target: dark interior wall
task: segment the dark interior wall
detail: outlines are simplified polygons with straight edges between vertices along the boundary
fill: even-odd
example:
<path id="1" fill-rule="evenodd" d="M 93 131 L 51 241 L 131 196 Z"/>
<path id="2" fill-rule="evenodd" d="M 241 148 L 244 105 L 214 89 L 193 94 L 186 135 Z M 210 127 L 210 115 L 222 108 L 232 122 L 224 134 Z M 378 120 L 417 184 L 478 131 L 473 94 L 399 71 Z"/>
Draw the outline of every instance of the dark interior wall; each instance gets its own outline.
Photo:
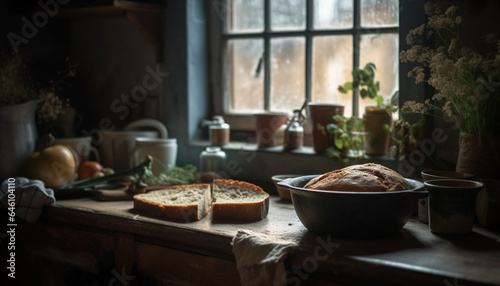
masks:
<path id="1" fill-rule="evenodd" d="M 124 17 L 111 17 L 109 18 L 87 18 L 71 20 L 69 37 L 70 53 L 70 58 L 74 61 L 79 63 L 79 90 L 75 91 L 80 95 L 74 100 L 85 119 L 85 128 L 89 129 L 98 127 L 101 121 L 107 118 L 111 120 L 116 129 L 121 128 L 135 119 L 146 116 L 157 119 L 158 113 L 158 95 L 162 93 L 162 82 L 155 89 L 147 90 L 148 95 L 142 100 L 143 80 L 148 74 L 148 70 L 156 67 L 156 52 L 153 45 L 141 34 L 138 28 Z M 140 99 L 134 101 L 134 97 Z"/>

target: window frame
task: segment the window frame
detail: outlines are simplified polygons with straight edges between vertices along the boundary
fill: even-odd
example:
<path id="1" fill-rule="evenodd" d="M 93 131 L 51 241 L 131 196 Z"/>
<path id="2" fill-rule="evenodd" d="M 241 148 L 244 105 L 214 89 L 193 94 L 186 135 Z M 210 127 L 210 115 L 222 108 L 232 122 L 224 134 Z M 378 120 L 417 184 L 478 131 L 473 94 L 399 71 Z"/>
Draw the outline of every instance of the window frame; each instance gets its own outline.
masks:
<path id="1" fill-rule="evenodd" d="M 397 33 L 399 38 L 400 24 L 396 26 L 366 27 L 361 27 L 361 0 L 353 0 L 353 27 L 344 29 L 329 29 L 313 30 L 313 24 L 314 0 L 306 0 L 306 26 L 304 30 L 296 31 L 272 31 L 270 17 L 271 0 L 264 0 L 264 28 L 263 32 L 241 33 L 227 33 L 226 28 L 226 13 L 230 12 L 231 6 L 227 0 L 212 1 L 213 8 L 210 16 L 211 22 L 210 32 L 212 41 L 211 45 L 212 73 L 214 112 L 218 115 L 222 115 L 231 126 L 232 130 L 253 130 L 254 126 L 248 123 L 254 121 L 253 114 L 245 113 L 230 113 L 227 103 L 227 91 L 225 87 L 226 79 L 226 50 L 227 42 L 232 39 L 260 38 L 264 40 L 264 59 L 263 63 L 264 75 L 264 109 L 269 111 L 271 82 L 270 57 L 270 43 L 273 38 L 301 36 L 305 38 L 305 100 L 311 103 L 312 93 L 313 53 L 312 48 L 313 38 L 319 36 L 351 35 L 353 39 L 353 53 L 352 68 L 360 66 L 360 43 L 362 34 L 382 34 Z M 359 117 L 359 104 L 360 100 L 357 91 L 352 92 L 352 115 Z"/>

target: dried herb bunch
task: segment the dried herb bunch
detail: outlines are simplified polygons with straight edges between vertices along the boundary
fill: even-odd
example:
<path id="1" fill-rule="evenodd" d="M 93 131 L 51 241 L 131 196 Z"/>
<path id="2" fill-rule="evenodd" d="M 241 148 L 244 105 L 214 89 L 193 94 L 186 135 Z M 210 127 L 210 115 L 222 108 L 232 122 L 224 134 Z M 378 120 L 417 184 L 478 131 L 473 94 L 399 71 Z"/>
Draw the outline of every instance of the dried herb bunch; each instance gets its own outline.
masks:
<path id="1" fill-rule="evenodd" d="M 432 98 L 423 102 L 408 101 L 403 104 L 401 112 L 407 112 L 429 114 L 436 116 L 441 116 L 461 131 L 473 134 L 479 134 L 489 130 L 498 134 L 500 130 L 498 126 L 500 102 L 500 38 L 498 34 L 479 35 L 472 45 L 466 45 L 460 36 L 460 26 L 465 25 L 458 13 L 458 6 L 445 6 L 439 2 L 426 2 L 425 11 L 428 19 L 426 23 L 410 31 L 406 38 L 406 42 L 411 48 L 400 53 L 400 60 L 405 63 L 410 61 L 418 64 L 408 75 L 415 78 L 416 83 L 426 82 L 434 88 L 435 92 Z M 428 39 L 435 39 L 436 44 L 432 46 L 425 46 L 424 42 Z"/>
<path id="2" fill-rule="evenodd" d="M 60 96 L 61 84 L 67 79 L 76 76 L 76 67 L 79 65 L 70 63 L 69 59 L 66 60 L 68 67 L 64 72 L 60 71 L 57 72 L 58 77 L 57 80 L 51 80 L 48 87 L 41 89 L 39 93 L 39 97 L 40 101 L 37 110 L 37 116 L 40 121 L 45 122 L 49 122 L 55 120 L 62 111 L 65 103 L 64 98 Z"/>
<path id="3" fill-rule="evenodd" d="M 3 55 L 0 64 L 0 107 L 18 105 L 36 99 L 38 103 L 36 111 L 37 118 L 39 123 L 46 123 L 54 120 L 63 112 L 63 108 L 66 103 L 64 98 L 60 95 L 61 91 L 61 86 L 69 77 L 75 77 L 77 64 L 70 63 L 69 59 L 66 59 L 67 65 L 67 69 L 63 71 L 57 71 L 57 80 L 50 80 L 48 84 L 44 87 L 40 87 L 41 85 L 33 80 L 30 75 L 31 73 L 29 62 L 27 56 L 20 53 L 7 56 Z"/>
<path id="4" fill-rule="evenodd" d="M 0 107 L 7 106 L 11 106 L 21 104 L 37 98 L 36 86 L 30 76 L 29 64 L 27 57 L 19 53 L 12 55 L 2 55 L 0 61 Z"/>

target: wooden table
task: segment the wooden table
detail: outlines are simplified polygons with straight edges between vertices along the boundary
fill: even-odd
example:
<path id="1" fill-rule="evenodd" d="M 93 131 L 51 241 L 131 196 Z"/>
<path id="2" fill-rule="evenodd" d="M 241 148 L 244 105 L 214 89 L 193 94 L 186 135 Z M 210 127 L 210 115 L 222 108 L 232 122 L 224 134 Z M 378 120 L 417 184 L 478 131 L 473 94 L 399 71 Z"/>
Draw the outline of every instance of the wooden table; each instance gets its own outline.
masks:
<path id="1" fill-rule="evenodd" d="M 215 224 L 207 217 L 198 222 L 184 223 L 163 221 L 134 213 L 132 201 L 103 202 L 88 198 L 60 201 L 54 205 L 46 207 L 39 222 L 35 224 L 19 224 L 18 229 L 18 245 L 23 245 L 18 255 L 20 264 L 18 268 L 20 281 L 40 281 L 53 285 L 85 279 L 92 283 L 121 281 L 124 286 L 128 281 L 141 282 L 145 281 L 157 285 L 239 285 L 239 278 L 231 244 L 232 239 L 239 229 L 246 229 L 280 239 L 296 242 L 299 246 L 291 253 L 285 262 L 288 272 L 285 278 L 290 285 L 500 285 L 500 235 L 476 227 L 472 234 L 461 236 L 440 236 L 430 232 L 427 225 L 412 218 L 396 236 L 377 239 L 340 239 L 328 236 L 319 236 L 306 230 L 295 214 L 292 204 L 271 196 L 269 216 L 260 222 L 244 224 Z"/>

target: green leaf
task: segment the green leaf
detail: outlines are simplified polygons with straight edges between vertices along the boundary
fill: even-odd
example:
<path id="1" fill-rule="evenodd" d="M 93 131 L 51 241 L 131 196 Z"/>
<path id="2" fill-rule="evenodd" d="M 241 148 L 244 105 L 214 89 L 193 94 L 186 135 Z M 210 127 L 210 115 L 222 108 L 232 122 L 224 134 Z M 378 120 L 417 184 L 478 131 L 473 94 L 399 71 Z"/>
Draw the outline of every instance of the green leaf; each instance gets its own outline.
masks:
<path id="1" fill-rule="evenodd" d="M 342 122 L 344 122 L 346 119 L 347 118 L 342 115 L 337 115 L 339 114 L 335 115 L 332 117 L 335 121 Z"/>
<path id="2" fill-rule="evenodd" d="M 340 150 L 343 149 L 343 141 L 339 138 L 335 138 L 334 143 L 336 148 Z"/>
<path id="3" fill-rule="evenodd" d="M 391 132 L 391 128 L 389 124 L 385 123 L 382 125 L 382 130 L 389 133 Z"/>
<path id="4" fill-rule="evenodd" d="M 352 83 L 348 82 L 343 85 L 339 85 L 338 90 L 340 92 L 345 94 L 350 90 L 352 90 L 353 86 L 352 87 Z"/>
<path id="5" fill-rule="evenodd" d="M 328 149 L 327 147 L 326 153 L 329 158 L 334 159 L 340 159 L 341 155 L 340 151 L 337 150 L 331 147 L 329 147 Z"/>
<path id="6" fill-rule="evenodd" d="M 331 134 L 335 134 L 335 131 L 338 130 L 339 127 L 335 124 L 333 123 L 331 123 L 326 126 L 327 132 Z"/>
<path id="7" fill-rule="evenodd" d="M 367 97 L 368 95 L 368 91 L 366 89 L 362 89 L 361 91 L 360 89 L 360 95 L 362 99 L 363 97 L 363 99 Z"/>
<path id="8" fill-rule="evenodd" d="M 379 95 L 380 96 L 376 96 L 374 97 L 375 99 L 375 103 L 377 107 L 379 107 L 383 105 L 384 99 L 383 97 Z"/>
<path id="9" fill-rule="evenodd" d="M 373 74 L 374 76 L 376 69 L 376 65 L 370 62 L 371 63 L 368 63 L 366 64 L 364 69 L 367 70 L 369 70 L 371 74 Z"/>

